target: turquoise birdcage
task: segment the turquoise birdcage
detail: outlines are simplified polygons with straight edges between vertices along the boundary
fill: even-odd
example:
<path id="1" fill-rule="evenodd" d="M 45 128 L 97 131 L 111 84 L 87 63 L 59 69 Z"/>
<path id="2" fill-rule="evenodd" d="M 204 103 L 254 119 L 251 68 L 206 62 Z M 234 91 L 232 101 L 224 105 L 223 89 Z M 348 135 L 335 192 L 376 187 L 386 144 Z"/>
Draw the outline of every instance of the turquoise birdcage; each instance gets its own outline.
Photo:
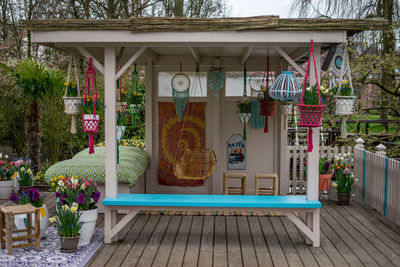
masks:
<path id="1" fill-rule="evenodd" d="M 296 77 L 292 71 L 283 71 L 276 79 L 273 84 L 269 90 L 269 95 L 270 97 L 284 102 L 288 102 L 299 99 L 302 91 L 301 86 L 299 82 Z"/>

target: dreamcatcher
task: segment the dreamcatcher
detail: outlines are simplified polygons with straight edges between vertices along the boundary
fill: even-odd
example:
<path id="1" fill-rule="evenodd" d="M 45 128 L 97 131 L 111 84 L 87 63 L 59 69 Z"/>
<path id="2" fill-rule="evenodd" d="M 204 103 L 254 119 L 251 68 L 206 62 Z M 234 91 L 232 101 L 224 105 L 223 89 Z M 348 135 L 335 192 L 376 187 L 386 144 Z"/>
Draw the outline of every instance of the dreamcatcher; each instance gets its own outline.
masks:
<path id="1" fill-rule="evenodd" d="M 250 93 L 252 97 L 260 97 L 261 94 L 262 96 L 262 89 L 265 88 L 266 88 L 266 84 L 267 80 L 265 78 L 265 73 L 261 72 L 255 72 L 250 76 L 249 81 L 250 88 Z"/>
<path id="2" fill-rule="evenodd" d="M 264 76 L 265 83 L 265 87 L 262 88 L 262 90 L 259 103 L 260 103 L 260 114 L 261 116 L 265 116 L 265 121 L 264 132 L 267 133 L 268 131 L 268 116 L 274 116 L 275 114 L 276 105 L 277 101 L 269 99 L 269 88 L 270 82 L 269 84 L 270 78 L 270 71 L 271 73 L 269 61 L 269 55 L 267 58 L 267 63 L 266 70 Z"/>
<path id="3" fill-rule="evenodd" d="M 172 94 L 174 105 L 175 103 L 176 114 L 178 117 L 178 121 L 181 121 L 187 105 L 189 101 L 189 95 L 190 81 L 189 77 L 181 71 L 179 73 L 175 74 L 171 81 L 172 90 Z"/>
<path id="4" fill-rule="evenodd" d="M 130 104 L 129 108 L 129 112 L 132 118 L 132 127 L 136 127 L 136 117 L 141 114 L 139 113 L 142 111 L 142 107 L 143 97 L 142 93 L 139 89 L 139 76 L 136 65 L 135 63 L 134 67 L 134 71 L 133 69 L 132 76 L 130 85 L 129 100 Z"/>
<path id="5" fill-rule="evenodd" d="M 79 112 L 80 107 L 82 102 L 82 98 L 80 94 L 79 80 L 78 77 L 75 59 L 71 52 L 70 58 L 67 75 L 67 80 L 65 84 L 65 93 L 63 99 L 64 99 L 65 111 L 66 114 L 71 115 L 71 133 L 76 134 L 76 116 Z M 75 82 L 70 82 L 71 69 L 72 61 L 74 66 L 73 67 Z"/>
<path id="6" fill-rule="evenodd" d="M 208 85 L 211 91 L 212 89 L 213 93 L 216 98 L 219 98 L 219 91 L 223 88 L 224 84 L 224 75 L 223 68 L 218 67 L 214 66 L 211 66 L 211 68 L 208 74 Z"/>
<path id="7" fill-rule="evenodd" d="M 193 107 L 188 106 L 182 114 L 183 116 L 182 126 L 180 132 L 176 150 L 174 160 L 174 175 L 179 179 L 196 181 L 209 179 L 213 173 L 217 161 L 216 156 L 214 151 L 210 149 L 197 149 L 189 148 L 184 151 L 182 158 L 178 160 L 176 159 L 181 145 L 182 134 L 185 130 L 185 123 L 188 118 L 192 117 L 193 111 Z M 193 95 L 196 95 L 197 86 L 199 87 L 202 98 L 203 96 L 203 92 L 200 79 L 199 66 L 197 65 L 194 83 L 192 87 Z M 190 80 L 184 73 L 179 73 L 187 77 L 178 77 L 176 81 L 178 88 L 184 88 L 190 85 Z M 202 103 L 205 112 L 205 103 Z M 174 89 L 174 82 L 172 82 Z M 172 78 L 176 78 L 176 75 Z M 182 78 L 182 81 L 178 80 Z M 182 85 L 178 84 L 182 82 Z"/>
<path id="8" fill-rule="evenodd" d="M 96 74 L 93 68 L 93 60 L 91 57 L 89 60 L 89 66 L 86 72 L 85 85 L 85 89 L 83 97 L 83 102 L 82 119 L 84 131 L 85 132 L 89 133 L 89 154 L 94 153 L 94 146 L 93 133 L 99 132 L 99 119 L 100 121 L 99 115 L 96 114 L 96 104 L 98 100 L 98 97 L 96 81 Z"/>

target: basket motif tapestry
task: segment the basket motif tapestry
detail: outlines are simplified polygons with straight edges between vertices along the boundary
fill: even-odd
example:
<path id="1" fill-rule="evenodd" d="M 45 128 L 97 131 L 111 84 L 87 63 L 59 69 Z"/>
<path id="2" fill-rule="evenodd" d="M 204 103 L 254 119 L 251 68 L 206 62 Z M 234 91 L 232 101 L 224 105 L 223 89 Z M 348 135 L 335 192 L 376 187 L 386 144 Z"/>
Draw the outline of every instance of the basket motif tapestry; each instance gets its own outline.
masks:
<path id="1" fill-rule="evenodd" d="M 158 171 L 158 178 L 159 184 L 174 186 L 200 186 L 204 184 L 204 181 L 199 181 L 181 180 L 176 177 L 173 172 L 173 168 L 176 154 L 176 160 L 181 159 L 184 151 L 189 148 L 192 149 L 200 149 L 205 148 L 205 103 L 188 103 L 186 112 L 181 121 L 179 123 L 174 104 L 170 102 L 158 102 L 159 113 L 159 148 Z M 178 144 L 179 142 L 179 149 L 177 150 Z"/>

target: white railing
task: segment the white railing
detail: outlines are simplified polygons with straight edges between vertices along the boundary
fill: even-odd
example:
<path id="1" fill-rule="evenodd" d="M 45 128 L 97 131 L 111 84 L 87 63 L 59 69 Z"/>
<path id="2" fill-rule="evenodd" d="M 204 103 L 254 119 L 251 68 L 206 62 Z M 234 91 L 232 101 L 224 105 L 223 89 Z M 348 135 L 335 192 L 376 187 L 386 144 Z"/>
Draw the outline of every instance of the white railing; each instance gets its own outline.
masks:
<path id="1" fill-rule="evenodd" d="M 384 149 L 375 153 L 365 150 L 362 144 L 356 146 L 354 150 L 354 173 L 357 180 L 357 193 L 362 201 L 385 216 L 394 223 L 400 225 L 400 162 L 385 156 Z"/>
<path id="2" fill-rule="evenodd" d="M 288 146 L 288 159 L 287 164 L 289 165 L 288 180 L 288 194 L 305 194 L 306 190 L 307 176 L 306 167 L 307 157 L 307 146 Z M 323 156 L 330 160 L 336 155 L 341 156 L 346 156 L 351 159 L 353 158 L 353 148 L 350 146 L 346 147 L 342 146 L 343 147 L 320 147 L 320 156 Z"/>

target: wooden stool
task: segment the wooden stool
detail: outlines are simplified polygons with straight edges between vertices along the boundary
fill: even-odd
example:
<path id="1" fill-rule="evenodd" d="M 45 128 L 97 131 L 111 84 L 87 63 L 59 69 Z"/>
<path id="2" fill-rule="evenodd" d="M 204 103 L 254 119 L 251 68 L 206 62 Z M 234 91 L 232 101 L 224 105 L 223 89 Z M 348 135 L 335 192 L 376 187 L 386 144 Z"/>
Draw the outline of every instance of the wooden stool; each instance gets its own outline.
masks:
<path id="1" fill-rule="evenodd" d="M 247 188 L 246 174 L 242 173 L 224 173 L 223 176 L 223 191 L 224 195 L 237 194 L 245 195 Z M 229 179 L 241 179 L 241 185 L 240 187 L 234 186 L 230 186 L 228 185 L 229 181 Z"/>
<path id="2" fill-rule="evenodd" d="M 35 208 L 30 203 L 25 205 L 13 206 L 4 206 L 0 207 L 0 230 L 1 248 L 5 248 L 5 244 L 7 241 L 8 254 L 11 255 L 12 253 L 12 249 L 15 248 L 31 246 L 35 246 L 36 250 L 40 252 L 40 209 Z M 27 214 L 27 229 L 13 230 L 14 222 L 14 215 L 18 215 L 21 214 Z M 18 241 L 27 239 L 27 243 L 23 243 L 15 245 L 13 245 L 13 241 Z M 22 232 L 27 232 L 27 234 L 22 236 L 13 237 L 13 233 L 19 233 Z M 33 227 L 32 222 L 32 214 L 35 214 L 36 227 Z M 34 238 L 36 242 L 32 242 L 32 238 Z M 32 233 L 34 230 L 34 234 Z"/>
<path id="3" fill-rule="evenodd" d="M 276 174 L 268 174 L 256 173 L 255 176 L 255 195 L 278 195 L 278 175 Z M 259 188 L 259 179 L 269 179 L 273 180 L 273 185 L 274 186 L 270 187 Z"/>

